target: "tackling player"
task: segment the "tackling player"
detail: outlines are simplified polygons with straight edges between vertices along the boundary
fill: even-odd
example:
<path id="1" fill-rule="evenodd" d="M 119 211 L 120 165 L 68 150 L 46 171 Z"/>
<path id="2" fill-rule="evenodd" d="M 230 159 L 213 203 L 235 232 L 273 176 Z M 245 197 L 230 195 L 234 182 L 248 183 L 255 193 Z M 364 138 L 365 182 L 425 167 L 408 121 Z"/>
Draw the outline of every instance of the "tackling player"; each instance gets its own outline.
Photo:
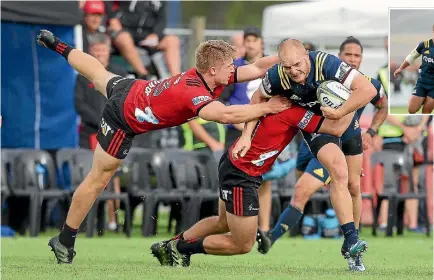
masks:
<path id="1" fill-rule="evenodd" d="M 433 24 L 432 38 L 428 40 L 419 43 L 415 49 L 409 54 L 401 65 L 394 73 L 395 78 L 407 67 L 419 57 L 422 55 L 422 63 L 419 70 L 419 77 L 412 95 L 409 102 L 408 111 L 411 115 L 417 113 L 422 106 L 422 114 L 431 114 L 434 108 L 434 32 L 434 26 Z"/>
<path id="2" fill-rule="evenodd" d="M 328 184 L 330 180 L 329 173 L 314 156 L 310 151 L 305 142 L 301 142 L 297 159 L 297 172 L 298 180 L 295 186 L 295 191 L 289 207 L 281 216 L 274 229 L 267 234 L 258 231 L 258 251 L 264 254 L 268 252 L 271 246 L 282 234 L 296 225 L 300 219 L 305 206 L 311 196 L 323 186 Z M 353 206 L 353 216 L 356 229 L 359 229 L 362 202 L 361 195 L 360 177 L 363 159 L 362 141 L 364 149 L 368 149 L 372 144 L 373 135 L 376 135 L 380 126 L 385 120 L 388 114 L 388 101 L 380 82 L 369 77 L 366 77 L 374 86 L 377 90 L 377 95 L 370 102 L 378 109 L 373 117 L 370 128 L 362 137 L 359 133 L 351 138 L 346 138 L 345 132 L 342 136 L 342 150 L 344 154 L 348 165 L 349 179 L 348 188 L 352 198 Z M 362 62 L 363 52 L 363 47 L 358 39 L 353 37 L 349 37 L 340 45 L 339 58 L 358 70 Z M 350 270 L 364 271 L 361 253 L 354 258 L 345 255 L 345 250 L 342 254 L 346 257 Z M 359 118 L 365 107 L 361 107 L 357 112 Z M 291 221 L 286 224 L 285 221 Z"/>
<path id="3" fill-rule="evenodd" d="M 216 100 L 227 83 L 241 82 L 262 77 L 268 69 L 278 60 L 276 56 L 263 58 L 252 64 L 234 69 L 233 62 L 235 50 L 231 45 L 223 41 L 207 41 L 201 44 L 196 51 L 196 67 L 173 77 L 162 81 L 148 81 L 124 78 L 110 73 L 93 57 L 69 46 L 60 40 L 47 30 L 41 30 L 37 37 L 39 45 L 46 47 L 62 55 L 74 69 L 91 81 L 99 92 L 109 99 L 104 110 L 97 137 L 98 141 L 91 170 L 75 192 L 65 224 L 60 234 L 50 239 L 49 244 L 59 263 L 71 263 L 75 255 L 74 246 L 77 233 L 79 227 L 97 197 L 101 193 L 128 153 L 134 136 L 150 131 L 182 124 L 198 116 L 206 120 L 227 123 L 238 123 L 248 121 L 270 113 L 278 113 L 288 108 L 290 103 L 280 98 L 262 104 L 226 106 Z"/>
<path id="4" fill-rule="evenodd" d="M 293 39 L 287 39 L 279 45 L 279 56 L 281 63 L 273 66 L 267 73 L 260 88 L 264 98 L 269 98 L 273 95 L 283 94 L 289 98 L 295 103 L 311 109 L 314 113 L 321 114 L 321 109 L 327 118 L 337 119 L 366 105 L 376 94 L 376 89 L 359 71 L 335 56 L 322 52 L 307 52 L 300 41 Z M 352 202 L 348 187 L 348 171 L 345 157 L 340 147 L 340 139 L 331 135 L 303 132 L 304 139 L 311 152 L 330 173 L 333 186 L 330 191 L 331 200 L 340 223 L 345 238 L 342 248 L 344 252 L 350 256 L 355 256 L 366 250 L 366 242 L 359 239 L 352 215 Z M 344 104 L 337 109 L 321 107 L 317 99 L 316 90 L 320 83 L 327 80 L 335 80 L 352 90 L 352 94 Z M 275 240 L 286 231 L 286 226 L 297 223 L 302 215 L 302 210 L 293 207 L 283 214 L 284 221 L 280 220 L 277 225 L 284 225 L 281 230 L 275 232 Z M 350 139 L 360 134 L 361 130 L 358 124 L 358 117 L 356 113 L 351 124 L 345 134 L 345 139 Z M 250 140 L 246 137 L 241 137 L 233 151 L 237 153 L 244 150 Z M 253 130 L 255 121 L 251 121 L 245 128 L 245 135 L 250 135 Z"/>
<path id="5" fill-rule="evenodd" d="M 259 204 L 257 188 L 262 184 L 262 175 L 270 170 L 277 157 L 293 138 L 300 129 L 310 133 L 327 133 L 339 136 L 346 130 L 354 114 L 350 114 L 339 120 L 330 120 L 298 106 L 292 106 L 291 108 L 275 115 L 268 115 L 260 119 L 252 136 L 251 146 L 243 158 L 231 157 L 235 144 L 222 156 L 219 165 L 219 181 L 220 187 L 219 216 L 207 218 L 196 223 L 193 227 L 170 240 L 163 241 L 156 243 L 151 246 L 152 253 L 159 261 L 161 265 L 184 266 L 190 266 L 190 255 L 199 253 L 217 255 L 231 255 L 244 254 L 250 252 L 255 242 Z M 230 235 L 224 234 L 231 231 Z"/>

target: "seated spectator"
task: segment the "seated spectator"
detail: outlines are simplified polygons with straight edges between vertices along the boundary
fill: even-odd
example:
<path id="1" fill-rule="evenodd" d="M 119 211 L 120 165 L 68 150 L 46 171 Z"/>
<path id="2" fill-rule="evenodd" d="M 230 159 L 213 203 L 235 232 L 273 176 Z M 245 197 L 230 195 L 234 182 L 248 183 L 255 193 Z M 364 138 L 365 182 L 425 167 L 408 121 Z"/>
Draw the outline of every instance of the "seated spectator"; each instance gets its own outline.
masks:
<path id="1" fill-rule="evenodd" d="M 75 95 L 75 107 L 81 119 L 79 142 L 80 147 L 94 150 L 97 144 L 96 135 L 99 127 L 101 116 L 107 100 L 104 96 L 97 91 L 92 83 L 88 81 L 86 77 L 79 75 L 76 82 Z M 109 64 L 110 58 L 110 49 L 111 43 L 109 37 L 102 33 L 94 33 L 88 37 L 89 41 L 89 53 L 101 62 L 110 72 L 123 76 L 129 75 L 119 66 Z M 117 226 L 116 221 L 114 205 L 114 201 L 108 201 L 108 208 L 110 220 L 109 227 L 110 230 L 115 230 Z M 100 204 L 98 208 L 98 233 L 102 232 L 104 225 L 104 205 Z M 114 178 L 114 192 L 120 193 L 120 184 L 119 175 Z M 119 201 L 116 201 L 117 205 L 116 209 L 119 209 Z"/>
<path id="2" fill-rule="evenodd" d="M 427 127 L 429 116 L 395 116 L 389 115 L 387 118 L 385 123 L 379 129 L 378 135 L 383 138 L 383 150 L 391 150 L 400 153 L 409 153 L 413 158 L 413 167 L 412 171 L 413 179 L 413 190 L 409 189 L 411 185 L 408 179 L 408 173 L 402 181 L 402 190 L 405 192 L 418 192 L 419 165 L 425 162 L 424 153 L 422 143 Z M 405 201 L 405 213 L 407 220 L 407 226 L 409 231 L 420 232 L 423 230 L 418 227 L 418 199 L 409 199 Z M 388 214 L 388 201 L 386 200 L 382 202 L 379 220 L 380 230 L 386 229 Z"/>
<path id="3" fill-rule="evenodd" d="M 109 21 L 108 30 L 112 32 L 115 43 L 118 48 L 133 49 L 134 45 L 155 50 L 160 50 L 164 52 L 169 72 L 171 76 L 181 73 L 180 39 L 174 35 L 164 35 L 163 31 L 166 26 L 166 3 L 162 1 L 118 1 L 119 8 L 115 11 L 111 2 L 107 1 L 106 4 Z M 118 33 L 125 33 L 121 31 L 126 31 L 132 36 L 133 40 L 126 40 L 118 38 Z"/>
<path id="4" fill-rule="evenodd" d="M 103 23 L 103 20 L 105 12 L 105 5 L 103 1 L 86 1 L 83 6 L 84 15 L 83 34 L 83 50 L 88 53 L 88 44 L 89 36 L 97 32 L 101 32 L 105 33 L 106 29 Z M 113 45 L 118 49 L 120 53 L 125 59 L 134 69 L 139 77 L 146 76 L 148 72 L 145 67 L 137 50 L 134 46 L 132 36 L 127 32 L 117 32 L 113 37 Z"/>

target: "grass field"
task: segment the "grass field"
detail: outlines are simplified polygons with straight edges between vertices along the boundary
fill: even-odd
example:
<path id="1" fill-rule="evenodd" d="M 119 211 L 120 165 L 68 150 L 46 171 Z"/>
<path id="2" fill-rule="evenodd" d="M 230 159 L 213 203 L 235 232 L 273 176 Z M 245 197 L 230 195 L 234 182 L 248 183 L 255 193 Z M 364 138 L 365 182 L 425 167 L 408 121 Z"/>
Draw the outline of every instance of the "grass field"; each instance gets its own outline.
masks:
<path id="1" fill-rule="evenodd" d="M 393 114 L 409 114 L 408 111 L 408 107 L 397 107 L 391 106 L 390 108 L 390 112 L 388 113 Z M 422 112 L 421 108 L 417 113 L 422 113 Z"/>
<path id="2" fill-rule="evenodd" d="M 2 239 L 2 279 L 160 279 L 293 279 L 433 279 L 433 248 L 432 239 L 419 234 L 414 234 L 403 237 L 386 238 L 382 236 L 372 237 L 367 229 L 361 235 L 368 240 L 369 248 L 364 258 L 367 269 L 366 273 L 353 273 L 346 271 L 346 263 L 339 253 L 342 240 L 321 240 L 307 241 L 300 238 L 282 238 L 266 256 L 257 253 L 256 247 L 249 254 L 231 257 L 196 255 L 192 257 L 192 265 L 188 268 L 162 267 L 150 254 L 149 247 L 154 242 L 168 237 L 168 235 L 150 238 L 143 238 L 136 235 L 128 240 L 121 234 L 108 233 L 103 237 L 87 238 L 83 235 L 78 238 L 76 246 L 77 255 L 72 266 L 55 264 L 55 259 L 47 245 L 49 237 L 56 232 L 45 233 L 37 238 L 18 237 Z"/>

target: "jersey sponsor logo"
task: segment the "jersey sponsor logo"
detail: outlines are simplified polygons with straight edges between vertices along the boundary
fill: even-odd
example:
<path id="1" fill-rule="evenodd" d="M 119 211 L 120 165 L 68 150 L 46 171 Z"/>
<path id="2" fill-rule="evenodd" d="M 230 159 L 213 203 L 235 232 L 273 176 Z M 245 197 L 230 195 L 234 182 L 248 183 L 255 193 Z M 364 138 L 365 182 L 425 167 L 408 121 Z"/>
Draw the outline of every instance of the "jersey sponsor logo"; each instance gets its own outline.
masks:
<path id="1" fill-rule="evenodd" d="M 313 107 L 317 104 L 319 104 L 319 101 L 314 101 L 306 103 L 298 102 L 297 102 L 300 106 L 309 107 Z"/>
<path id="2" fill-rule="evenodd" d="M 111 133 L 115 133 L 114 132 L 112 129 L 107 123 L 103 117 L 100 124 L 101 128 L 101 131 L 104 136 L 107 136 L 107 134 L 110 130 Z"/>
<path id="3" fill-rule="evenodd" d="M 154 124 L 158 124 L 159 122 L 157 118 L 154 115 L 150 107 L 147 106 L 144 111 L 138 108 L 135 109 L 135 116 L 137 120 L 141 123 L 146 122 L 144 121 Z"/>
<path id="4" fill-rule="evenodd" d="M 228 194 L 232 194 L 232 192 L 227 190 L 221 190 L 222 192 L 222 199 L 227 201 L 228 199 Z"/>
<path id="5" fill-rule="evenodd" d="M 310 122 L 314 114 L 310 111 L 306 111 L 306 112 L 302 119 L 298 124 L 298 127 L 301 129 L 305 129 Z"/>
<path id="6" fill-rule="evenodd" d="M 148 97 L 149 95 L 156 86 L 157 85 L 161 82 L 159 81 L 153 81 L 149 82 L 147 86 L 145 88 L 145 92 Z"/>
<path id="7" fill-rule="evenodd" d="M 335 79 L 336 77 L 341 83 L 352 69 L 350 65 L 344 62 L 341 62 L 337 71 L 335 75 Z"/>
<path id="8" fill-rule="evenodd" d="M 323 168 L 318 168 L 320 169 L 314 169 L 313 173 L 314 171 L 314 173 L 322 178 L 324 177 L 324 172 Z"/>
<path id="9" fill-rule="evenodd" d="M 201 103 L 202 103 L 211 99 L 211 97 L 209 96 L 197 96 L 192 99 L 192 102 L 195 107 L 196 106 Z"/>
<path id="10" fill-rule="evenodd" d="M 434 59 L 426 56 L 423 56 L 423 61 L 427 62 L 428 63 L 434 63 Z"/>
<path id="11" fill-rule="evenodd" d="M 251 211 L 257 211 L 260 209 L 258 208 L 254 208 L 252 204 L 250 204 L 248 208 L 250 212 Z"/>
<path id="12" fill-rule="evenodd" d="M 297 100 L 297 101 L 302 99 L 298 96 L 294 94 L 289 98 L 293 100 Z"/>
<path id="13" fill-rule="evenodd" d="M 171 80 L 172 79 L 170 79 L 163 81 L 162 84 L 158 85 L 154 92 L 153 91 L 153 96 L 155 96 L 155 97 L 160 95 L 164 90 L 169 88 Z"/>
<path id="14" fill-rule="evenodd" d="M 358 129 L 360 126 L 359 121 L 357 120 L 355 120 L 354 127 L 354 129 Z"/>
<path id="15" fill-rule="evenodd" d="M 185 74 L 187 72 L 182 72 L 179 77 L 175 80 L 174 85 L 178 84 L 182 78 Z"/>
<path id="16" fill-rule="evenodd" d="M 279 153 L 279 151 L 277 150 L 273 150 L 273 151 L 262 154 L 258 157 L 260 158 L 256 160 L 252 160 L 251 163 L 259 167 L 263 165 L 265 160 L 270 158 Z"/>

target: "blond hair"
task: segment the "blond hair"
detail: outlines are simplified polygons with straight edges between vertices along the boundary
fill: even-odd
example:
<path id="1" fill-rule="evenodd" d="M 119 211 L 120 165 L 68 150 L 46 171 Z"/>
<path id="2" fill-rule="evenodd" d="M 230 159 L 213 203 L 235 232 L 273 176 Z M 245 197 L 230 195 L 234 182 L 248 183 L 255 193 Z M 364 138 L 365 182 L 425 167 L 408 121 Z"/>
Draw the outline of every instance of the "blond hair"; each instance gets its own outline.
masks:
<path id="1" fill-rule="evenodd" d="M 200 44 L 196 50 L 195 54 L 196 62 L 196 68 L 200 73 L 204 73 L 211 67 L 216 66 L 221 63 L 227 60 L 234 59 L 236 55 L 236 51 L 235 47 L 228 43 L 222 40 L 208 40 Z"/>

